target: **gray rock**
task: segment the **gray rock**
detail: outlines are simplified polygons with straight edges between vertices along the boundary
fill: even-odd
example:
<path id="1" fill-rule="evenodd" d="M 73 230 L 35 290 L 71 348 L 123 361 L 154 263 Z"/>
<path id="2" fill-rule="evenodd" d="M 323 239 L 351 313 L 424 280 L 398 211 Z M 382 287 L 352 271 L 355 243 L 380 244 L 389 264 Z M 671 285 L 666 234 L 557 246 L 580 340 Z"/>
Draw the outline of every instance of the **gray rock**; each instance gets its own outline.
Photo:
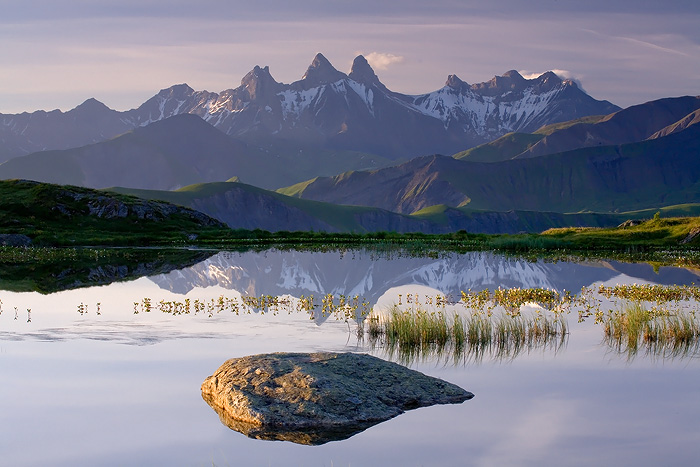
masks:
<path id="1" fill-rule="evenodd" d="M 25 247 L 29 247 L 32 243 L 31 238 L 23 234 L 0 234 L 0 246 Z"/>
<path id="2" fill-rule="evenodd" d="M 252 438 L 290 441 L 301 444 L 316 445 L 347 438 L 371 426 L 401 414 L 406 410 L 438 404 L 459 403 L 472 398 L 473 394 L 453 384 L 369 355 L 348 353 L 276 353 L 250 356 L 228 360 L 211 376 L 204 381 L 201 388 L 203 398 L 218 414 L 225 425 Z"/>
<path id="3" fill-rule="evenodd" d="M 642 220 L 634 219 L 635 220 L 630 219 L 618 225 L 617 228 L 626 228 L 633 227 L 639 225 L 643 222 Z"/>
<path id="4" fill-rule="evenodd" d="M 682 244 L 686 244 L 692 242 L 697 239 L 700 235 L 700 228 L 695 227 L 691 229 L 689 233 L 680 243 Z"/>

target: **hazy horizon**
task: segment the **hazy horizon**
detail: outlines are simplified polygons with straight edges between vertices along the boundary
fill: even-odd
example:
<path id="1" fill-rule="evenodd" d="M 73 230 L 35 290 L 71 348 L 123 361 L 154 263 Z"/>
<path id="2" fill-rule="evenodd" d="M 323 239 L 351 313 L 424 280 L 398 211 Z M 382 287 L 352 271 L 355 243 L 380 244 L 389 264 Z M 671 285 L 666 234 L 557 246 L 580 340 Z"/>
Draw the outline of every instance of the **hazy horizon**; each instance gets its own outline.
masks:
<path id="1" fill-rule="evenodd" d="M 532 76 L 551 70 L 577 81 L 590 96 L 624 107 L 660 98 L 700 94 L 700 6 L 691 1 L 672 1 L 662 5 L 651 1 L 587 2 L 552 0 L 525 3 L 512 0 L 489 2 L 442 0 L 428 4 L 411 0 L 378 3 L 362 0 L 340 4 L 310 0 L 289 4 L 274 0 L 261 0 L 252 4 L 213 0 L 193 4 L 182 0 L 77 1 L 65 6 L 50 0 L 29 0 L 21 3 L 2 1 L 3 16 L 0 20 L 0 36 L 6 45 L 0 52 L 0 113 L 73 108 L 92 97 L 116 110 L 134 109 L 161 89 L 185 82 L 195 89 L 218 92 L 239 86 L 241 78 L 256 65 L 268 67 L 277 82 L 290 83 L 301 78 L 316 53 L 323 53 L 336 68 L 347 73 L 356 54 L 366 55 L 382 82 L 391 90 L 407 94 L 422 94 L 441 88 L 450 73 L 469 83 L 483 82 L 512 69 Z"/>

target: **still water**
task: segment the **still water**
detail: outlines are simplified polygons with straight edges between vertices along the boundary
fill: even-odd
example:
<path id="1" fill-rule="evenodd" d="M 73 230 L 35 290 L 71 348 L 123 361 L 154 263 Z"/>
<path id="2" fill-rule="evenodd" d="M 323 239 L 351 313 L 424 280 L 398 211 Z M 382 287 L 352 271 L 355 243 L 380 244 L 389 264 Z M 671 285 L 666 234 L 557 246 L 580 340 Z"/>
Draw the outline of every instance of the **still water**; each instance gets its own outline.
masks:
<path id="1" fill-rule="evenodd" d="M 388 359 L 393 357 L 381 348 L 372 348 L 354 334 L 356 323 L 331 318 L 313 320 L 305 313 L 234 314 L 229 311 L 178 315 L 144 311 L 134 303 L 169 301 L 208 301 L 221 297 L 274 295 L 295 298 L 330 294 L 362 297 L 379 311 L 407 294 L 459 296 L 461 291 L 516 287 L 537 287 L 576 292 L 585 286 L 637 283 L 688 284 L 700 282 L 697 271 L 613 262 L 575 263 L 519 260 L 486 253 L 450 254 L 431 259 L 359 251 L 322 253 L 267 250 L 261 253 L 219 253 L 193 266 L 124 282 L 49 293 L 1 291 L 0 338 L 0 465 L 198 465 L 303 466 L 680 465 L 695 465 L 700 459 L 700 364 L 696 354 L 667 359 L 646 354 L 622 355 L 604 343 L 602 329 L 591 320 L 578 324 L 576 315 L 567 316 L 571 333 L 563 349 L 532 349 L 509 359 L 474 361 L 426 358 L 409 363 L 412 368 L 459 385 L 476 396 L 463 404 L 421 408 L 372 427 L 348 439 L 315 446 L 250 439 L 224 426 L 200 395 L 200 383 L 228 358 L 271 352 L 345 351 L 370 353 Z"/>

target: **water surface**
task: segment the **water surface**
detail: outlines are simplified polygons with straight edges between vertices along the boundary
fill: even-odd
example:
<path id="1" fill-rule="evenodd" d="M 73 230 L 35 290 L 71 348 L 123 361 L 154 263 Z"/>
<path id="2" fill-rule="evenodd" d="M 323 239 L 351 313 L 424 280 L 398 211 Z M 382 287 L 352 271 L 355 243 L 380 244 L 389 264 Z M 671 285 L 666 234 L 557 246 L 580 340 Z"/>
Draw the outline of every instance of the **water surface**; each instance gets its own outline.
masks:
<path id="1" fill-rule="evenodd" d="M 334 465 L 692 465 L 700 456 L 700 365 L 694 356 L 667 359 L 639 354 L 632 359 L 604 344 L 601 328 L 590 320 L 580 324 L 570 315 L 571 332 L 565 347 L 558 350 L 534 349 L 512 359 L 457 363 L 429 358 L 411 362 L 413 368 L 462 386 L 476 397 L 460 405 L 438 406 L 413 410 L 345 440 L 314 446 L 250 439 L 223 426 L 215 412 L 202 400 L 199 388 L 203 380 L 228 358 L 266 352 L 354 351 L 390 358 L 383 349 L 371 349 L 353 333 L 355 324 L 332 318 L 312 320 L 304 313 L 259 314 L 203 313 L 175 316 L 155 311 L 134 313 L 134 303 L 148 297 L 153 301 L 209 300 L 221 296 L 259 295 L 320 296 L 328 293 L 363 296 L 373 307 L 386 307 L 407 293 L 458 295 L 461 290 L 506 287 L 539 287 L 575 291 L 598 284 L 637 283 L 688 284 L 699 281 L 695 271 L 611 262 L 573 263 L 517 260 L 484 253 L 425 258 L 380 255 L 365 251 L 322 253 L 269 251 L 261 253 L 221 253 L 193 266 L 135 280 L 45 294 L 1 291 L 0 338 L 0 449 L 3 465 Z"/>

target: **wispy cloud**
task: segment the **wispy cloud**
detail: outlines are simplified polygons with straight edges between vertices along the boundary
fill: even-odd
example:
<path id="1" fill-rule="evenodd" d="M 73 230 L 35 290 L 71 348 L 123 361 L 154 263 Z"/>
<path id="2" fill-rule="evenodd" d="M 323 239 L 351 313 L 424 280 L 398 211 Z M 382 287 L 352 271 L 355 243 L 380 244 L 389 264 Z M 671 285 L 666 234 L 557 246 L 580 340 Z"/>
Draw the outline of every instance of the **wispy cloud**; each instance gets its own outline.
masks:
<path id="1" fill-rule="evenodd" d="M 684 57 L 688 57 L 688 54 L 681 51 L 666 47 L 661 46 L 648 41 L 646 41 L 630 37 L 620 37 L 618 38 L 627 41 L 633 44 L 639 45 L 653 50 L 672 54 Z"/>
<path id="2" fill-rule="evenodd" d="M 405 60 L 403 56 L 388 53 L 372 52 L 368 54 L 364 54 L 364 56 L 370 65 L 376 70 L 387 70 L 391 66 L 395 64 L 401 63 Z"/>

